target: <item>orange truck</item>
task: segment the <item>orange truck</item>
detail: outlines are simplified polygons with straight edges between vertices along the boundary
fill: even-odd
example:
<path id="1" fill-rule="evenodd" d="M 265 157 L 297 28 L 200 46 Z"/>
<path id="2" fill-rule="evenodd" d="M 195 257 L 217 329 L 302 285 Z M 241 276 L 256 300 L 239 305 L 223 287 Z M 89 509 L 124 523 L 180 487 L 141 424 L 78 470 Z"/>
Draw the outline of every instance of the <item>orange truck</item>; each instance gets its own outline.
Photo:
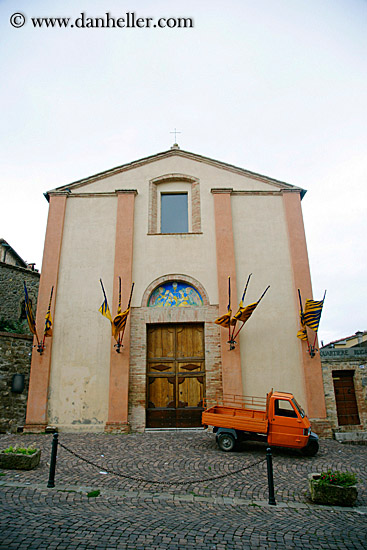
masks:
<path id="1" fill-rule="evenodd" d="M 274 446 L 299 449 L 306 456 L 314 456 L 319 450 L 318 436 L 311 431 L 310 422 L 302 408 L 291 393 L 280 392 L 271 390 L 265 398 L 229 396 L 223 396 L 222 402 L 209 407 L 202 414 L 202 425 L 207 426 L 213 426 L 219 448 L 223 451 L 233 451 L 241 441 L 250 440 L 266 441 L 270 446 Z"/>

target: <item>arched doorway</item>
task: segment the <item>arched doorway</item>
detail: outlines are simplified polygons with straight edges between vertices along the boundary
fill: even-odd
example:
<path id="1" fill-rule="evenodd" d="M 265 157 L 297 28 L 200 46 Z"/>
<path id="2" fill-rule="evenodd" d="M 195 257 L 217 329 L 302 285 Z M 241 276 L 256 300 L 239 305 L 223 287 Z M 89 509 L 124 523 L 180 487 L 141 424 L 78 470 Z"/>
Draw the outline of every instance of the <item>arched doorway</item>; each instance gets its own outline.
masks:
<path id="1" fill-rule="evenodd" d="M 205 394 L 205 363 L 204 322 L 183 322 L 185 314 L 180 322 L 154 323 L 147 325 L 146 412 L 146 427 L 155 428 L 174 427 L 183 428 L 200 426 Z M 148 307 L 158 308 L 163 312 L 170 312 L 173 308 L 188 312 L 203 306 L 203 299 L 198 289 L 186 281 L 171 280 L 162 283 L 151 292 L 147 303 Z"/>

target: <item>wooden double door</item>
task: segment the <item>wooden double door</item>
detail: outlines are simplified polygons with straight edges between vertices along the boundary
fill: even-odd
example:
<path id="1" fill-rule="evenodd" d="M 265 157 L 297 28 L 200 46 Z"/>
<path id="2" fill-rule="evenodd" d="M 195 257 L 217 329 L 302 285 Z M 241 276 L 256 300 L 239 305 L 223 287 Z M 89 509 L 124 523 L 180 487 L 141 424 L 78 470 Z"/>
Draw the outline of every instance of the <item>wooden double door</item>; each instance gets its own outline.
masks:
<path id="1" fill-rule="evenodd" d="M 146 426 L 151 428 L 166 427 L 196 427 L 201 426 L 201 414 L 203 410 L 203 400 L 205 396 L 205 362 L 204 339 L 204 325 L 200 323 L 187 323 L 183 324 L 170 324 L 148 325 L 147 332 L 147 401 Z"/>
<path id="2" fill-rule="evenodd" d="M 354 371 L 350 370 L 344 371 L 333 371 L 333 380 L 336 403 L 338 422 L 339 426 L 346 425 L 359 425 L 360 423 L 353 379 Z"/>

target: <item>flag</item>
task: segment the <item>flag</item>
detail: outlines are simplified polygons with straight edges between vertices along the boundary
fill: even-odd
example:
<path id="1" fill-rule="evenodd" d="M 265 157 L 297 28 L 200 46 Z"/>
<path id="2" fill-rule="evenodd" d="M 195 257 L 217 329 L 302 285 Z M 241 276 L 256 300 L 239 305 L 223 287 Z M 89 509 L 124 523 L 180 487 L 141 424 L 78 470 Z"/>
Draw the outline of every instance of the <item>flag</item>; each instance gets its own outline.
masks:
<path id="1" fill-rule="evenodd" d="M 112 324 L 112 334 L 117 341 L 120 332 L 124 332 L 130 310 L 130 308 L 119 314 L 113 319 Z"/>
<path id="2" fill-rule="evenodd" d="M 305 327 L 304 329 L 300 330 L 297 332 L 297 336 L 299 339 L 307 341 L 307 331 Z"/>
<path id="3" fill-rule="evenodd" d="M 231 321 L 232 310 L 231 309 L 231 292 L 230 277 L 228 277 L 228 299 L 227 314 L 224 315 L 218 318 L 214 321 L 217 324 L 225 328 L 229 328 L 233 323 Z"/>
<path id="4" fill-rule="evenodd" d="M 45 320 L 44 337 L 48 336 L 52 336 L 52 326 L 51 307 L 52 298 L 53 292 L 53 288 L 55 287 L 52 287 L 50 297 L 48 308 L 45 318 Z"/>
<path id="5" fill-rule="evenodd" d="M 104 296 L 104 300 L 102 304 L 99 309 L 99 312 L 108 319 L 109 319 L 112 324 L 112 317 L 109 308 L 105 291 L 103 285 L 101 278 L 100 281 L 102 289 Z"/>
<path id="6" fill-rule="evenodd" d="M 319 325 L 323 306 L 323 301 L 306 300 L 303 317 L 303 321 L 305 325 L 306 325 L 317 333 Z"/>
<path id="7" fill-rule="evenodd" d="M 304 319 L 304 315 L 303 308 L 300 310 L 299 314 L 300 318 L 300 322 L 302 329 L 297 332 L 297 338 L 298 338 L 302 340 L 308 341 L 308 338 L 307 331 Z M 302 305 L 300 301 L 301 307 L 303 306 Z"/>
<path id="8" fill-rule="evenodd" d="M 108 319 L 112 322 L 112 318 L 107 301 L 106 297 L 99 309 L 99 312 Z"/>
<path id="9" fill-rule="evenodd" d="M 248 320 L 257 306 L 259 302 L 252 303 L 245 307 L 243 307 L 243 305 L 242 300 L 239 305 L 239 309 L 238 312 L 234 315 L 234 319 L 241 321 L 244 323 Z"/>
<path id="10" fill-rule="evenodd" d="M 50 310 L 48 310 L 45 319 L 45 324 L 44 335 L 47 336 L 52 336 L 52 319 L 51 315 Z"/>
<path id="11" fill-rule="evenodd" d="M 32 311 L 32 307 L 28 296 L 27 288 L 25 283 L 24 281 L 25 302 L 25 310 L 28 323 L 30 331 L 35 335 L 37 334 L 36 331 L 36 326 Z"/>
<path id="12" fill-rule="evenodd" d="M 231 324 L 231 315 L 232 313 L 230 309 L 228 312 L 228 313 L 216 319 L 214 322 L 219 325 L 225 328 L 229 328 Z"/>

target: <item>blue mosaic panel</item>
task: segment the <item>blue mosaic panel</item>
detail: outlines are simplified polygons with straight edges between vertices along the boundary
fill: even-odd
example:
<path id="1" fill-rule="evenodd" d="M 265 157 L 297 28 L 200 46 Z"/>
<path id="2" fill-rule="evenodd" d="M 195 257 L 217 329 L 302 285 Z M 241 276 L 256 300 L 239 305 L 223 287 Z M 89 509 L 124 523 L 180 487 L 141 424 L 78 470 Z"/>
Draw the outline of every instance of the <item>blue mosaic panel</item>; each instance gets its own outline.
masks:
<path id="1" fill-rule="evenodd" d="M 201 296 L 197 290 L 189 284 L 180 282 L 169 282 L 161 285 L 154 290 L 151 295 L 148 304 L 149 307 L 199 307 L 203 305 L 203 301 Z"/>

